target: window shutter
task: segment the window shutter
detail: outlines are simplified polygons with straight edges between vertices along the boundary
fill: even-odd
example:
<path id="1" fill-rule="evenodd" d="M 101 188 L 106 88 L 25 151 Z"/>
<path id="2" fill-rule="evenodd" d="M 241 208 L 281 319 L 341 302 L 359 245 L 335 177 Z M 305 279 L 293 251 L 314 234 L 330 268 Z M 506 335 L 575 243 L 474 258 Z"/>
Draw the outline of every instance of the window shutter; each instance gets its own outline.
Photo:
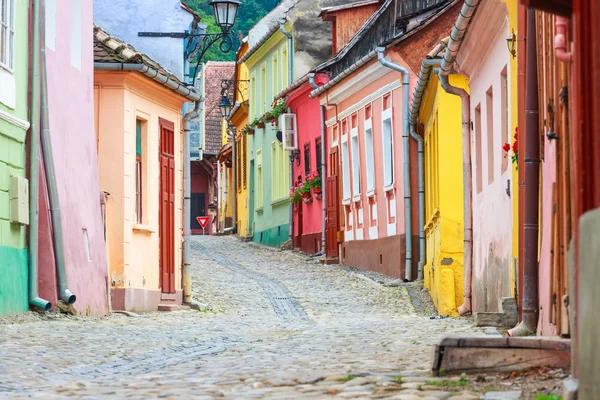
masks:
<path id="1" fill-rule="evenodd" d="M 294 150 L 298 149 L 297 126 L 296 115 L 289 113 L 285 113 L 280 116 L 279 126 L 280 126 L 282 130 L 282 138 L 283 142 L 284 150 Z"/>

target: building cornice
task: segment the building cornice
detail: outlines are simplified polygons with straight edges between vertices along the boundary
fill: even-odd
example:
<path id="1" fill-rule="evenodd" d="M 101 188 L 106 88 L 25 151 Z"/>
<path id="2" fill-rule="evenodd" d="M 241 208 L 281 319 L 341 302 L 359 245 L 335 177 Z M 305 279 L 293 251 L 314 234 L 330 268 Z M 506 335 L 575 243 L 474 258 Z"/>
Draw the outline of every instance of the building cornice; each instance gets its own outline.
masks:
<path id="1" fill-rule="evenodd" d="M 28 130 L 31 124 L 27 121 L 19 118 L 1 109 L 0 110 L 0 119 L 6 121 L 11 124 L 15 126 L 24 130 Z"/>

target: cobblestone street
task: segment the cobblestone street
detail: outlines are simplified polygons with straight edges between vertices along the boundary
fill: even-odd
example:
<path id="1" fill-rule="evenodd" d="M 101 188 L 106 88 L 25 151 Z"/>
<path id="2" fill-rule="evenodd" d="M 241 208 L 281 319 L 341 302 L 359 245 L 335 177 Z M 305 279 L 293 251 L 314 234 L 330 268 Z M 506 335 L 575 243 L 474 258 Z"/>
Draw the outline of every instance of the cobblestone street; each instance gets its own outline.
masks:
<path id="1" fill-rule="evenodd" d="M 384 286 L 362 275 L 337 266 L 328 266 L 294 252 L 282 252 L 239 241 L 232 237 L 195 237 L 192 243 L 194 298 L 208 306 L 204 312 L 189 310 L 129 317 L 118 313 L 104 318 L 85 318 L 58 316 L 29 316 L 20 323 L 0 323 L 0 397 L 77 398 L 230 398 L 242 399 L 363 398 L 417 399 L 430 398 L 477 399 L 479 395 L 469 394 L 468 387 L 449 388 L 432 386 L 428 375 L 432 346 L 445 333 L 482 333 L 467 319 L 452 318 L 433 320 L 416 312 L 406 288 Z"/>

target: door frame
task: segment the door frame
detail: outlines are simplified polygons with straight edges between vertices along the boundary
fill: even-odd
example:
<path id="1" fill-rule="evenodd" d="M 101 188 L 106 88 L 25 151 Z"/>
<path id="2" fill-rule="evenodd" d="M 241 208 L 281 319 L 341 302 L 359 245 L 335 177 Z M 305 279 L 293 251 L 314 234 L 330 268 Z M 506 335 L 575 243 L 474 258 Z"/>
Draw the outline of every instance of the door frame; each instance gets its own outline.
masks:
<path id="1" fill-rule="evenodd" d="M 175 123 L 159 117 L 158 141 L 159 183 L 159 227 L 158 231 L 159 235 L 159 275 L 160 289 L 162 293 L 176 293 L 175 276 L 175 260 L 176 256 L 175 245 L 175 205 L 174 198 L 175 192 L 174 188 L 175 184 L 175 167 L 171 174 L 173 189 L 173 209 L 171 213 L 172 223 L 172 231 L 168 232 L 166 239 L 163 233 L 163 170 L 162 163 L 163 157 L 172 161 L 174 167 L 175 161 Z M 170 145 L 171 149 L 166 149 L 166 151 L 171 151 L 172 153 L 163 152 L 162 137 L 163 128 L 169 130 L 173 133 Z M 165 251 L 169 251 L 171 247 L 172 253 L 168 261 L 170 265 L 165 266 L 163 256 Z M 169 277 L 166 283 L 164 278 L 165 268 L 168 268 L 167 273 Z M 165 249 L 166 244 L 169 247 Z M 171 243 L 169 245 L 169 238 Z"/>

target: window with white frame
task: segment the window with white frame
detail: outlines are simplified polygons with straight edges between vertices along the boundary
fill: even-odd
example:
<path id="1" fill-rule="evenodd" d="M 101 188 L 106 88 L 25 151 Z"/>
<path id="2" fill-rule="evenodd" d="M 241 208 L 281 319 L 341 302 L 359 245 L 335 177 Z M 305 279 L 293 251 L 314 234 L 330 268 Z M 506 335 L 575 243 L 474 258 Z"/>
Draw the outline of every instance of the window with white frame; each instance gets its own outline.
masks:
<path id="1" fill-rule="evenodd" d="M 350 200 L 351 195 L 350 186 L 350 180 L 349 157 L 348 139 L 347 135 L 342 135 L 342 166 L 343 178 L 342 182 L 343 186 L 343 200 L 347 201 Z"/>
<path id="2" fill-rule="evenodd" d="M 361 191 L 360 172 L 360 156 L 359 147 L 358 128 L 351 128 L 351 135 L 352 157 L 352 174 L 353 190 L 353 194 L 354 198 L 360 198 Z"/>
<path id="3" fill-rule="evenodd" d="M 364 121 L 365 143 L 365 152 L 367 187 L 367 192 L 372 192 L 375 188 L 374 154 L 373 141 L 372 119 L 370 118 Z"/>
<path id="4" fill-rule="evenodd" d="M 15 10 L 15 0 L 0 0 L 1 9 L 0 10 L 0 65 L 10 70 L 14 69 L 14 46 L 15 38 L 14 40 Z"/>
<path id="5" fill-rule="evenodd" d="M 257 185 L 255 194 L 256 206 L 257 209 L 261 209 L 263 206 L 264 192 L 263 194 L 264 189 L 263 180 L 262 157 L 262 149 L 256 150 L 256 157 L 257 179 Z"/>
<path id="6" fill-rule="evenodd" d="M 384 175 L 384 189 L 386 190 L 391 189 L 394 182 L 394 158 L 393 139 L 392 116 L 392 109 L 388 108 L 382 112 L 382 125 L 383 147 Z"/>

